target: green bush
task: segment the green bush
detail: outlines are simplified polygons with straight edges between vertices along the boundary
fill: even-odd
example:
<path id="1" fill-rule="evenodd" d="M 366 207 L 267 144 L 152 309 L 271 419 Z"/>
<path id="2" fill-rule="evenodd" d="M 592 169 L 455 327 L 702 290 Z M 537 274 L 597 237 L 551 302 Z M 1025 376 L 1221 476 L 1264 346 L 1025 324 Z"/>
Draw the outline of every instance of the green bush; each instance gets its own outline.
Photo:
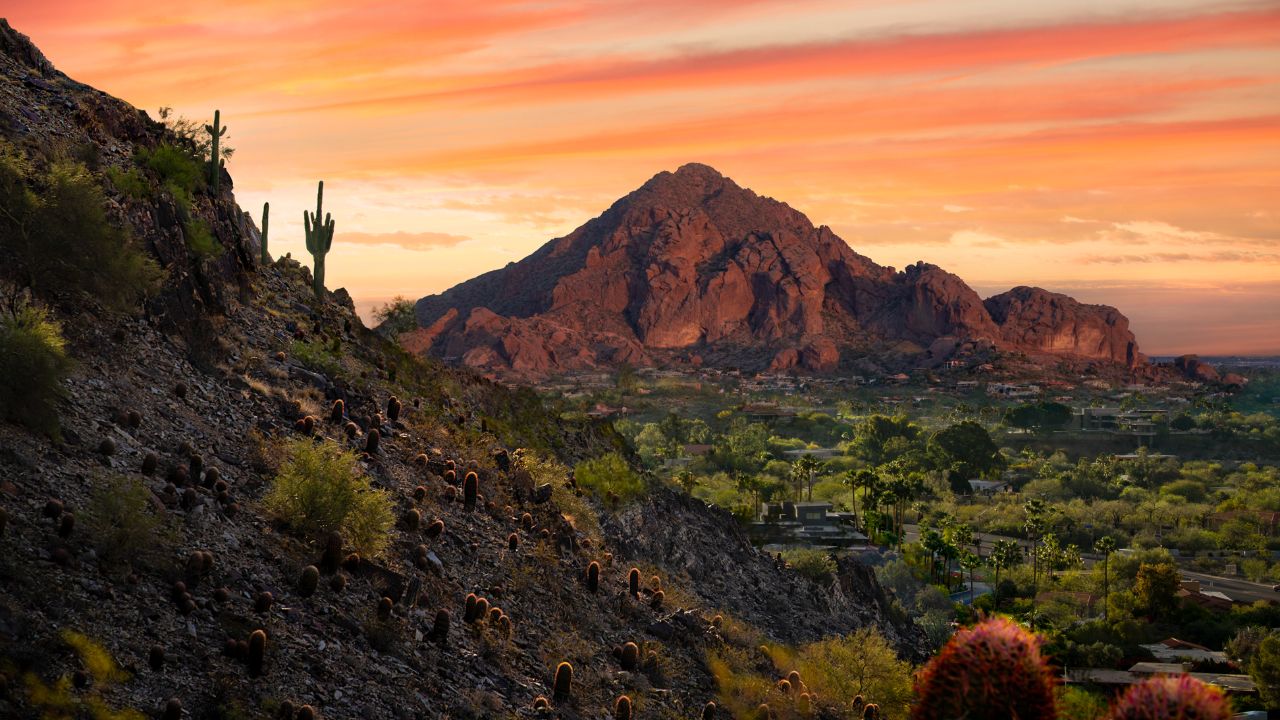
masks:
<path id="1" fill-rule="evenodd" d="M 782 551 L 783 558 L 801 575 L 821 584 L 829 584 L 834 578 L 837 569 L 835 561 L 826 551 L 810 548 L 798 548 Z"/>
<path id="2" fill-rule="evenodd" d="M 380 553 L 388 541 L 388 534 L 394 522 L 391 500 L 386 492 L 373 488 L 360 470 L 355 455 L 328 441 L 317 443 L 300 438 L 285 445 L 286 457 L 265 498 L 266 508 L 297 532 L 317 539 L 337 530 L 363 555 L 372 556 Z"/>
<path id="3" fill-rule="evenodd" d="M 164 518 L 153 511 L 151 500 L 151 493 L 140 480 L 122 476 L 105 479 L 92 493 L 86 512 L 85 525 L 101 564 L 108 570 L 121 568 L 127 564 L 135 568 L 157 568 L 170 556 L 176 533 Z"/>
<path id="4" fill-rule="evenodd" d="M 61 383 L 73 365 L 66 351 L 60 324 L 40 308 L 24 306 L 11 316 L 0 318 L 0 418 L 25 425 L 34 430 L 56 437 L 58 431 L 57 400 L 65 394 Z"/>
<path id="5" fill-rule="evenodd" d="M 169 143 L 164 143 L 154 148 L 141 148 L 137 150 L 135 158 L 138 164 L 144 166 L 157 174 L 163 183 L 180 189 L 188 196 L 204 182 L 203 162 L 190 151 Z"/>
<path id="6" fill-rule="evenodd" d="M 188 248 L 197 256 L 202 258 L 209 257 L 215 257 L 223 252 L 223 247 L 213 236 L 209 228 L 201 219 L 188 220 L 184 225 L 184 235 Z"/>
<path id="7" fill-rule="evenodd" d="M 379 324 L 378 331 L 393 339 L 402 333 L 412 330 L 417 326 L 414 302 L 402 296 L 397 296 L 390 302 L 376 309 L 374 315 Z"/>
<path id="8" fill-rule="evenodd" d="M 332 379 L 342 374 L 342 367 L 338 357 L 331 349 L 320 342 L 305 342 L 296 340 L 291 343 L 289 354 L 310 370 L 324 374 Z"/>
<path id="9" fill-rule="evenodd" d="M 622 456 L 616 453 L 611 453 L 606 455 L 579 463 L 574 470 L 574 477 L 578 486 L 592 492 L 599 497 L 605 497 L 611 494 L 617 497 L 618 501 L 624 503 L 639 497 L 645 493 L 646 486 L 643 480 L 630 467 Z"/>
<path id="10" fill-rule="evenodd" d="M 110 167 L 105 170 L 105 175 L 113 188 L 122 195 L 134 199 L 143 199 L 149 196 L 149 188 L 145 180 L 135 167 L 124 170 L 116 167 Z"/>
<path id="11" fill-rule="evenodd" d="M 129 310 L 157 286 L 162 274 L 155 262 L 133 245 L 126 231 L 109 223 L 104 209 L 105 195 L 83 165 L 64 161 L 55 163 L 43 172 L 36 171 L 18 154 L 0 142 L 0 268 L 15 283 L 48 298 L 65 300 L 67 305 L 78 305 L 76 294 L 86 291 L 110 310 Z"/>

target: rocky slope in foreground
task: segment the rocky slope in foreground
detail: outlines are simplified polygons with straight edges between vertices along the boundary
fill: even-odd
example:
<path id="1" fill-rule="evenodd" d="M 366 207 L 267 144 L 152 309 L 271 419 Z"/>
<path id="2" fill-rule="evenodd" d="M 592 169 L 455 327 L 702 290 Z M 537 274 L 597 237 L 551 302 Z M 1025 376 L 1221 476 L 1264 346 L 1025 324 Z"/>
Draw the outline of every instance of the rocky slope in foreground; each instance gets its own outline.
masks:
<path id="1" fill-rule="evenodd" d="M 1132 366 L 1143 363 L 1126 318 L 1113 308 L 1086 304 L 1036 288 L 1020 287 L 983 301 L 962 279 L 923 262 L 897 273 L 858 254 L 825 226 L 816 227 L 803 215 L 781 202 L 752 193 L 705 165 L 691 164 L 660 174 L 569 235 L 549 242 L 525 259 L 420 300 L 415 308 L 421 329 L 407 339 L 407 348 L 508 377 L 529 377 L 622 364 L 711 364 L 757 369 L 833 372 L 869 361 L 906 367 L 941 362 L 969 340 L 1008 350 Z"/>
<path id="2" fill-rule="evenodd" d="M 564 463 L 617 448 L 607 430 L 551 417 L 530 393 L 508 391 L 470 373 L 411 358 L 359 323 L 344 292 L 315 304 L 306 270 L 288 258 L 260 266 L 257 229 L 236 204 L 226 175 L 220 195 L 197 189 L 188 212 L 207 225 L 222 252 L 201 257 L 189 250 L 171 197 L 145 172 L 148 188 L 136 198 L 107 187 L 112 221 L 127 227 L 166 271 L 164 286 L 139 318 L 107 314 L 90 303 L 59 310 L 76 364 L 59 407 L 63 438 L 56 442 L 14 425 L 0 424 L 0 718 L 41 717 L 35 682 L 61 687 L 59 697 L 159 717 L 168 698 L 180 698 L 184 718 L 274 717 L 285 702 L 313 705 L 326 718 L 445 718 L 547 717 L 532 710 L 536 696 L 549 696 L 555 664 L 567 660 L 577 668 L 572 699 L 557 703 L 550 716 L 600 719 L 620 692 L 632 695 L 647 717 L 693 718 L 716 692 L 707 654 L 725 650 L 755 658 L 764 673 L 786 672 L 755 652 L 760 644 L 794 645 L 872 625 L 907 658 L 922 657 L 920 631 L 898 619 L 869 572 L 846 565 L 832 587 L 818 586 L 752 549 L 727 515 L 657 487 L 647 499 L 615 508 L 574 491 Z M 178 140 L 136 109 L 57 73 L 28 41 L 0 21 L 0 136 L 37 167 L 71 150 L 93 162 L 95 178 L 132 164 L 135 150 Z M 382 443 L 358 463 L 373 485 L 390 493 L 399 517 L 384 553 L 326 572 L 314 594 L 305 597 L 298 582 L 303 566 L 320 561 L 324 549 L 280 524 L 262 505 L 279 459 L 277 443 L 305 438 L 362 451 L 378 426 Z M 145 514 L 166 530 L 138 536 L 127 522 L 111 542 L 99 522 L 117 496 L 103 488 L 142 487 Z M 124 676 L 96 676 L 67 644 L 68 631 L 86 635 L 122 667 Z M 512 632 L 460 622 L 467 594 L 484 594 L 512 620 Z M 479 510 L 466 512 L 446 478 L 446 462 L 479 473 Z M 244 641 L 258 628 L 267 636 L 264 672 L 253 678 L 228 642 Z M 626 570 L 633 566 L 660 579 L 667 593 L 661 605 L 626 594 Z M 656 651 L 655 663 L 637 671 L 622 671 L 611 649 L 629 640 Z M 582 571 L 593 560 L 605 561 L 599 593 L 586 592 Z M 428 639 L 439 609 L 453 613 L 447 644 Z M 393 394 L 405 401 L 398 420 L 380 418 Z M 334 399 L 346 402 L 341 423 L 327 420 Z M 391 599 L 385 619 L 376 612 L 383 597 Z M 426 531 L 438 518 L 442 533 Z"/>

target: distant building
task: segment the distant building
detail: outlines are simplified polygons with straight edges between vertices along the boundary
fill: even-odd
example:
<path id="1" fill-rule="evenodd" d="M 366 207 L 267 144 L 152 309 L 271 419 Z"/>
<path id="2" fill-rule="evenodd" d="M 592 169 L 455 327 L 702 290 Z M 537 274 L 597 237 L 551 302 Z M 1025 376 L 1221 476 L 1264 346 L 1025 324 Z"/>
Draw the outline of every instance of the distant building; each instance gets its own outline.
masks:
<path id="1" fill-rule="evenodd" d="M 1160 662 L 1186 662 L 1190 663 L 1199 662 L 1212 662 L 1225 664 L 1230 661 L 1224 652 L 1211 650 L 1204 646 L 1170 637 L 1160 642 L 1140 646 L 1149 651 Z"/>
<path id="2" fill-rule="evenodd" d="M 867 537 L 853 527 L 853 513 L 833 512 L 831 503 L 818 501 L 794 503 L 788 501 L 763 503 L 758 521 L 752 524 L 752 531 L 768 542 L 797 542 L 818 545 L 846 547 L 867 542 Z"/>
<path id="3" fill-rule="evenodd" d="M 1008 491 L 1009 485 L 1009 480 L 1005 479 L 999 480 L 988 480 L 972 479 L 968 481 L 973 493 L 978 494 L 991 495 L 997 492 L 1004 492 Z"/>
<path id="4" fill-rule="evenodd" d="M 1213 612 L 1224 612 L 1229 611 L 1235 603 L 1230 597 L 1223 593 L 1217 591 L 1203 590 L 1198 580 L 1182 580 L 1180 588 L 1175 596 Z"/>
<path id="5" fill-rule="evenodd" d="M 804 456 L 809 455 L 819 460 L 832 458 L 842 454 L 840 448 L 815 448 L 811 449 L 800 449 L 783 451 L 783 455 L 790 459 L 798 459 Z"/>
<path id="6" fill-rule="evenodd" d="M 1243 520 L 1252 524 L 1258 528 L 1261 533 L 1269 537 L 1274 536 L 1280 523 L 1280 512 L 1251 509 L 1237 509 L 1212 513 L 1208 518 L 1209 528 L 1217 532 L 1227 523 L 1234 520 Z"/>
<path id="7" fill-rule="evenodd" d="M 1117 687 L 1135 684 L 1153 676 L 1166 675 L 1187 675 L 1197 680 L 1220 688 L 1229 694 L 1252 694 L 1257 692 L 1256 684 L 1249 675 L 1241 674 L 1188 672 L 1186 666 L 1178 663 L 1162 663 L 1144 662 L 1136 664 L 1126 671 L 1103 668 L 1067 668 L 1064 673 L 1064 681 L 1068 684 L 1086 684 Z"/>

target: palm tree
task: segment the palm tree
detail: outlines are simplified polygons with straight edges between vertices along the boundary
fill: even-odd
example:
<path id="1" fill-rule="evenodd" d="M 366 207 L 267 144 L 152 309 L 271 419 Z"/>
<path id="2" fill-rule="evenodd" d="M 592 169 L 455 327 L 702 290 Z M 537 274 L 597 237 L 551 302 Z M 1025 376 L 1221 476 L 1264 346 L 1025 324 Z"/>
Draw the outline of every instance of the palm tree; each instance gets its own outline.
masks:
<path id="1" fill-rule="evenodd" d="M 1109 593 L 1109 579 L 1108 574 L 1109 557 L 1116 547 L 1116 542 L 1114 538 L 1110 536 L 1104 536 L 1096 541 L 1094 549 L 1102 555 L 1103 565 L 1103 612 L 1104 622 L 1108 617 Z"/>
<path id="2" fill-rule="evenodd" d="M 797 477 L 802 482 L 807 479 L 808 490 L 807 499 L 812 502 L 812 494 L 814 474 L 824 468 L 825 464 L 816 459 L 813 455 L 807 453 L 795 461 L 792 469 L 793 477 Z"/>
<path id="3" fill-rule="evenodd" d="M 696 486 L 696 478 L 693 472 L 686 468 L 675 474 L 674 479 L 688 495 L 692 495 L 693 491 Z"/>
<path id="4" fill-rule="evenodd" d="M 965 550 L 960 557 L 960 567 L 968 572 L 969 580 L 969 603 L 971 607 L 974 600 L 974 570 L 981 564 L 981 560 L 977 554 Z"/>
<path id="5" fill-rule="evenodd" d="M 922 548 L 929 552 L 930 566 L 930 582 L 937 580 L 937 557 L 942 550 L 945 542 L 941 534 L 936 529 L 928 527 L 921 527 L 921 533 L 920 544 Z"/>
<path id="6" fill-rule="evenodd" d="M 993 544 L 991 553 L 989 557 L 989 562 L 994 572 L 994 586 L 995 602 L 998 610 L 999 598 L 999 582 L 1001 569 L 1011 567 L 1021 559 L 1021 549 L 1014 540 L 998 540 Z"/>
<path id="7" fill-rule="evenodd" d="M 845 483 L 851 490 L 851 505 L 854 517 L 854 528 L 858 527 L 857 489 L 864 489 L 864 498 L 877 486 L 879 478 L 874 472 L 866 469 L 854 470 L 850 469 L 845 475 Z"/>

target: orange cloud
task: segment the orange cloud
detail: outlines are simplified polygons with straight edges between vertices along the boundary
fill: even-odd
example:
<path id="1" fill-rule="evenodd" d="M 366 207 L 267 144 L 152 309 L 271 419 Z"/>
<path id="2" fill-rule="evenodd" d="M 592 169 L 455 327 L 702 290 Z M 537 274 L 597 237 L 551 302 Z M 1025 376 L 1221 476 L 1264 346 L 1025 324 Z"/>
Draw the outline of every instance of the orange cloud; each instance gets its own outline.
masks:
<path id="1" fill-rule="evenodd" d="M 381 245 L 392 245 L 408 250 L 425 251 L 441 247 L 451 247 L 471 239 L 469 237 L 438 232 L 424 232 L 410 233 L 401 231 L 389 233 L 373 233 L 345 231 L 340 234 L 341 242 L 346 243 Z"/>
<path id="2" fill-rule="evenodd" d="M 941 72 L 950 75 L 984 68 L 1068 63 L 1097 58 L 1133 56 L 1228 47 L 1272 47 L 1280 42 L 1280 8 L 1273 8 L 1169 18 L 1127 18 L 1106 22 L 1081 22 L 1056 25 L 831 41 L 791 45 L 780 44 L 723 51 L 681 53 L 671 57 L 654 58 L 614 56 L 449 78 L 444 87 L 421 92 L 338 100 L 320 105 L 289 107 L 288 112 L 372 105 L 401 108 L 417 103 L 437 103 L 444 100 L 481 99 L 491 102 L 536 103 L 696 88 L 718 88 L 730 84 L 755 86 L 814 78 L 884 77 Z"/>

